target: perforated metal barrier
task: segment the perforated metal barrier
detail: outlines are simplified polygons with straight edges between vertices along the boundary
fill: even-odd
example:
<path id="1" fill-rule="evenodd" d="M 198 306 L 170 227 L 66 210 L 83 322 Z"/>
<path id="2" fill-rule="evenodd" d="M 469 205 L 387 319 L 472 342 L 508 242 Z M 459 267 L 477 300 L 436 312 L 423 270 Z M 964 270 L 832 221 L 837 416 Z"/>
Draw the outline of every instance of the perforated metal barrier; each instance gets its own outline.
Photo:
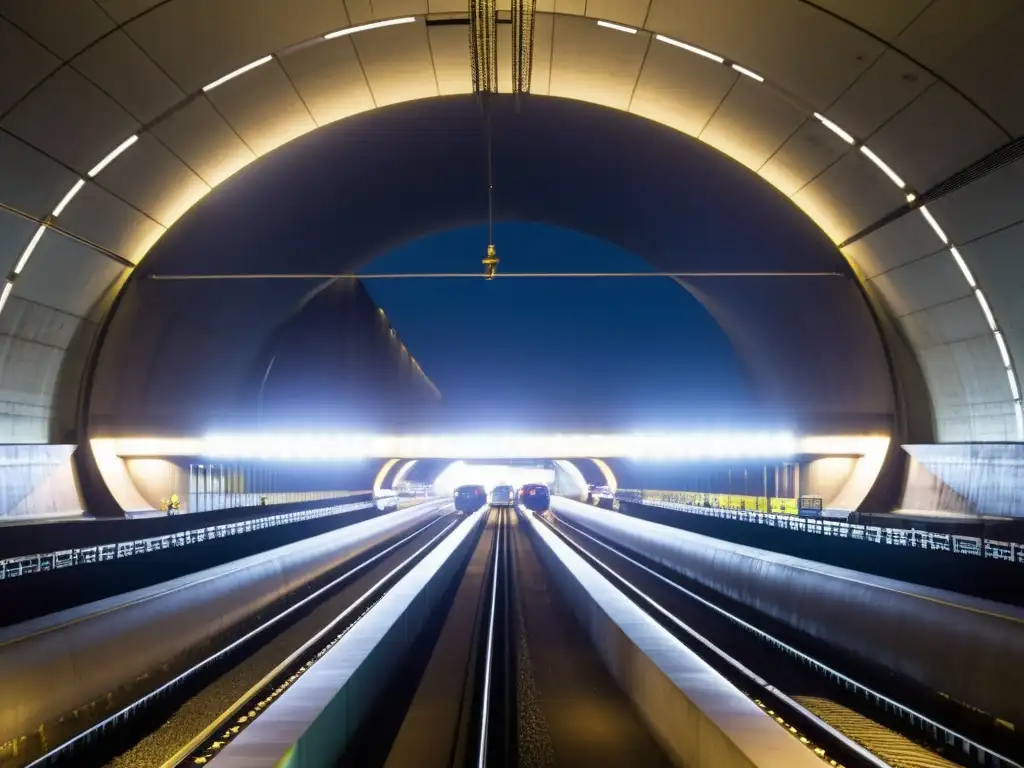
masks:
<path id="1" fill-rule="evenodd" d="M 785 514 L 774 514 L 697 506 L 671 501 L 664 497 L 667 492 L 652 492 L 632 490 L 620 490 L 613 494 L 598 494 L 606 498 L 707 516 L 826 536 L 833 536 L 894 546 L 918 548 L 1024 564 L 1024 543 L 984 539 L 977 537 L 918 530 L 869 526 L 815 518 L 803 518 Z"/>
<path id="2" fill-rule="evenodd" d="M 398 497 L 389 498 L 260 516 L 234 522 L 200 527 L 159 536 L 38 554 L 19 556 L 0 561 L 0 580 L 92 563 L 110 561 L 138 555 L 266 529 L 368 508 L 381 504 L 387 507 L 396 507 L 402 499 Z"/>

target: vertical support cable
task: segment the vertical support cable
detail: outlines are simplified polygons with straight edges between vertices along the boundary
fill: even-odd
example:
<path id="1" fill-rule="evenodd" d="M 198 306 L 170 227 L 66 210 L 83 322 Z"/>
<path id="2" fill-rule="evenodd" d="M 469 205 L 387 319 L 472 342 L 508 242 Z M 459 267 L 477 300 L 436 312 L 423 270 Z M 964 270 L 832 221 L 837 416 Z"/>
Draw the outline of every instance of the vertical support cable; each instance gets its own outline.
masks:
<path id="1" fill-rule="evenodd" d="M 496 274 L 499 261 L 493 239 L 493 176 L 491 117 L 487 94 L 483 98 L 483 105 L 485 117 L 487 164 L 488 226 L 488 244 L 485 257 L 482 261 L 485 279 L 492 280 Z"/>
<path id="2" fill-rule="evenodd" d="M 496 0 L 469 0 L 471 70 L 473 79 L 473 88 L 482 104 L 486 121 L 488 209 L 488 244 L 483 263 L 485 279 L 493 279 L 497 269 L 498 261 L 493 240 L 493 190 L 491 128 L 489 96 L 498 92 L 497 75 Z"/>
<path id="3" fill-rule="evenodd" d="M 535 31 L 536 0 L 512 0 L 512 40 L 513 44 L 512 69 L 513 92 L 517 97 L 522 94 L 529 93 L 531 84 Z"/>
<path id="4" fill-rule="evenodd" d="M 492 150 L 492 129 L 490 112 L 488 109 L 485 116 L 486 122 L 487 179 L 488 193 L 488 244 L 494 244 L 493 229 L 493 173 Z"/>

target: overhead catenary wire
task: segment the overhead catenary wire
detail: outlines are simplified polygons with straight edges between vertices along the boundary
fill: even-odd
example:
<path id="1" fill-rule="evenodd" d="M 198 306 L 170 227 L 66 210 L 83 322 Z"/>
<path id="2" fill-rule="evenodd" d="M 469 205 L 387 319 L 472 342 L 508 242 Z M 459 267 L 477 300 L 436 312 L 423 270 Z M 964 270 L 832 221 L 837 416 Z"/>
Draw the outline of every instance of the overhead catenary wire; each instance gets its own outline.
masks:
<path id="1" fill-rule="evenodd" d="M 636 278 L 716 279 L 729 278 L 848 278 L 852 276 L 836 271 L 728 271 L 724 272 L 702 271 L 674 272 L 532 272 L 502 273 L 495 275 L 495 279 L 539 279 L 554 278 L 593 279 Z M 238 280 L 340 280 L 345 279 L 362 280 L 431 279 L 486 279 L 479 273 L 444 272 L 440 273 L 280 273 L 164 274 L 150 274 L 147 279 L 159 281 Z"/>

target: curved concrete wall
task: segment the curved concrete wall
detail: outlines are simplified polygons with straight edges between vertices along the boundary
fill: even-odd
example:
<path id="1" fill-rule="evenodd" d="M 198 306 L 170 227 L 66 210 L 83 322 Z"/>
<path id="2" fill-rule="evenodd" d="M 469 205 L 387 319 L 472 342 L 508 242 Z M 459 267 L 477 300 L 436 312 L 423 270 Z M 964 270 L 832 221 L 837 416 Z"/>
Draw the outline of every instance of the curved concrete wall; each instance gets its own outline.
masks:
<path id="1" fill-rule="evenodd" d="M 0 523 L 25 521 L 58 517 L 71 517 L 83 514 L 84 506 L 75 476 L 72 455 L 76 448 L 71 445 L 0 445 Z"/>

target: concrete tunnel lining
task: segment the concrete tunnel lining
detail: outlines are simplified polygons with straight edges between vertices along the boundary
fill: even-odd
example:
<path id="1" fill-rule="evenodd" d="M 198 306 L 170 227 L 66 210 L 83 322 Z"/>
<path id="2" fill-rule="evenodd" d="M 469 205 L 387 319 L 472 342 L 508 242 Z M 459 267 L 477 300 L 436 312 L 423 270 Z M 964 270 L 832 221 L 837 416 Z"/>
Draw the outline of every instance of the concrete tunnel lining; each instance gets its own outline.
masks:
<path id="1" fill-rule="evenodd" d="M 837 243 L 895 332 L 888 339 L 907 342 L 927 384 L 935 436 L 942 441 L 1018 440 L 1022 436 L 1019 388 L 1013 366 L 1024 339 L 1014 289 L 1022 276 L 1016 254 L 1023 233 L 1013 203 L 1019 196 L 1023 176 L 1012 152 L 964 185 L 953 185 L 921 209 L 905 211 L 907 189 L 919 195 L 1018 138 L 1024 118 L 1012 77 L 1024 10 L 1011 4 L 913 3 L 899 10 L 797 0 L 674 3 L 668 0 L 633 3 L 620 0 L 574 13 L 539 4 L 535 93 L 594 102 L 660 122 L 728 154 L 780 189 Z M 426 25 L 424 14 L 461 10 L 402 3 L 386 12 L 415 15 L 415 22 L 315 43 L 327 32 L 377 19 L 367 8 L 302 0 L 285 12 L 273 2 L 247 3 L 245 31 L 235 23 L 242 6 L 174 1 L 129 7 L 108 1 L 74 0 L 55 15 L 36 3 L 0 7 L 0 38 L 16 73 L 0 93 L 0 150 L 7 172 L 0 190 L 0 249 L 8 268 L 23 267 L 5 287 L 6 305 L 0 313 L 0 434 L 13 443 L 74 441 L 78 382 L 110 297 L 168 227 L 205 194 L 247 164 L 317 126 L 369 109 L 470 90 L 464 29 Z M 265 55 L 268 62 L 204 94 L 203 86 Z M 595 25 L 598 17 L 639 30 L 630 35 Z M 672 41 L 714 52 L 722 62 L 692 54 Z M 139 138 L 103 167 L 102 160 L 136 134 Z"/>

